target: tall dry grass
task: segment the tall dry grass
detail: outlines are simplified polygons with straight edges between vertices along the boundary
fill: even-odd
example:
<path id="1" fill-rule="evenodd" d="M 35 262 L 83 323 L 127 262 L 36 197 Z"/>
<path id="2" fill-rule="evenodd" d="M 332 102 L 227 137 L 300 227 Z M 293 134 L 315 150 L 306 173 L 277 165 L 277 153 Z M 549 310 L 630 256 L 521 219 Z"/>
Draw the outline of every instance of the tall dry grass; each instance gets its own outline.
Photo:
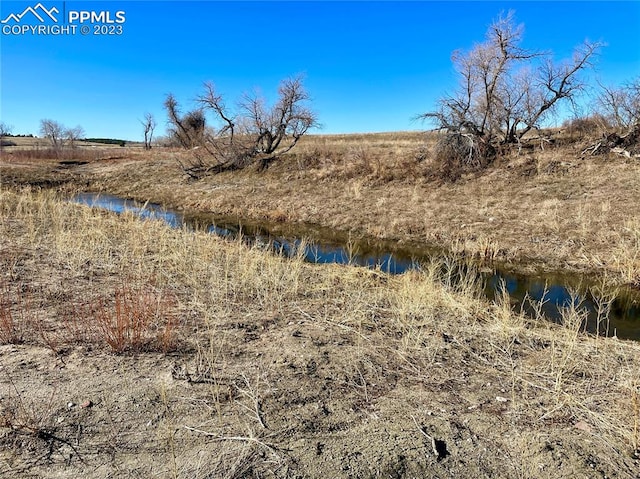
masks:
<path id="1" fill-rule="evenodd" d="M 0 263 L 5 290 L 0 317 L 14 322 L 20 309 L 34 308 L 48 330 L 59 331 L 59 343 L 73 346 L 79 340 L 92 341 L 104 350 L 145 352 L 148 343 L 169 344 L 183 356 L 183 377 L 195 384 L 207 384 L 208 419 L 203 427 L 181 418 L 189 433 L 225 443 L 236 440 L 238 462 L 278 457 L 272 441 L 287 441 L 268 428 L 277 417 L 265 417 L 265 405 L 276 400 L 278 389 L 291 386 L 281 381 L 302 368 L 312 378 L 317 367 L 291 339 L 323 333 L 321 339 L 307 343 L 308 353 L 330 342 L 337 396 L 346 395 L 360 410 L 373 410 L 387 395 L 419 415 L 411 395 L 421 391 L 453 391 L 469 411 L 505 403 L 512 426 L 521 432 L 585 422 L 593 433 L 616 449 L 634 453 L 638 447 L 638 399 L 640 344 L 583 334 L 584 314 L 576 301 L 563 314 L 562 326 L 513 312 L 506 293 L 494 304 L 480 299 L 478 281 L 471 269 L 460 269 L 455 261 L 434 262 L 400 276 L 350 266 L 305 264 L 300 254 L 289 260 L 240 242 L 230 242 L 204 233 L 172 229 L 158 221 L 142 221 L 132 214 L 116 215 L 70 203 L 49 192 L 0 190 Z M 170 434 L 174 471 L 179 471 L 192 452 Z M 27 343 L 38 343 L 38 335 L 22 334 Z M 18 301 L 29 289 L 35 301 Z M 97 333 L 83 338 L 79 331 L 86 327 Z M 92 309 L 102 311 L 97 315 L 73 313 Z M 603 323 L 608 308 L 603 304 Z M 269 339 L 259 343 L 261 333 Z"/>

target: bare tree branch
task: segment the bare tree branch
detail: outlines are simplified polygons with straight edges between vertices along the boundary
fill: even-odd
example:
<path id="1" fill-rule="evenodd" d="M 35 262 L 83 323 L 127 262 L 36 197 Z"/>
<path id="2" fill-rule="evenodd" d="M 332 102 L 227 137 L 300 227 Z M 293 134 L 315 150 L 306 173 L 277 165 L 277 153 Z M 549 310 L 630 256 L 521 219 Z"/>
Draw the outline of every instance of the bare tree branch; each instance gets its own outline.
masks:
<path id="1" fill-rule="evenodd" d="M 451 58 L 459 77 L 459 85 L 457 91 L 440 99 L 436 110 L 424 114 L 420 117 L 431 121 L 440 129 L 459 139 L 445 139 L 449 153 L 451 148 L 461 148 L 459 156 L 462 162 L 475 165 L 487 163 L 491 158 L 477 159 L 474 154 L 493 154 L 498 146 L 518 143 L 526 133 L 540 124 L 561 100 L 572 101 L 585 85 L 579 74 L 588 67 L 603 44 L 586 42 L 575 51 L 572 60 L 559 64 L 554 63 L 548 53 L 524 49 L 520 46 L 523 32 L 523 25 L 516 25 L 513 11 L 498 17 L 488 29 L 485 41 L 476 45 L 469 52 L 455 51 Z"/>
<path id="2" fill-rule="evenodd" d="M 151 113 L 146 113 L 144 119 L 140 121 L 143 126 L 144 140 L 144 147 L 146 150 L 150 150 L 152 146 L 153 133 L 157 125 L 156 121 Z"/>
<path id="3" fill-rule="evenodd" d="M 205 83 L 203 94 L 196 99 L 202 110 L 196 110 L 204 116 L 205 112 L 213 115 L 213 127 L 208 130 L 208 134 L 198 139 L 198 145 L 203 149 L 193 154 L 198 158 L 189 165 L 183 165 L 189 174 L 196 176 L 225 170 L 241 168 L 258 161 L 263 169 L 282 154 L 292 149 L 308 130 L 318 125 L 315 113 L 307 105 L 310 99 L 304 87 L 302 77 L 293 77 L 280 83 L 278 100 L 272 107 L 268 106 L 263 98 L 255 94 L 245 94 L 238 103 L 235 111 L 230 110 L 212 83 Z M 170 94 L 165 102 L 173 135 L 179 139 L 193 129 L 190 125 L 188 114 L 183 117 L 179 113 L 175 98 Z M 185 142 L 179 141 L 185 146 Z"/>
<path id="4" fill-rule="evenodd" d="M 596 100 L 597 106 L 602 115 L 606 117 L 612 124 L 619 128 L 628 130 L 640 123 L 640 76 L 617 88 L 604 86 L 600 84 L 601 91 Z"/>

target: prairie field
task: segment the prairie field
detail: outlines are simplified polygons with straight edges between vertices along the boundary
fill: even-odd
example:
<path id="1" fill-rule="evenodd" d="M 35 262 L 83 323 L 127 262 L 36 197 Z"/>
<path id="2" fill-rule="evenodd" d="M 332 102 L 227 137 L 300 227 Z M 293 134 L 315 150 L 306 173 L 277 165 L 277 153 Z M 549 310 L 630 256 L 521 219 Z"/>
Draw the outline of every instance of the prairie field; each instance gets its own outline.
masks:
<path id="1" fill-rule="evenodd" d="M 589 272 L 614 285 L 640 285 L 640 162 L 634 158 L 582 155 L 586 145 L 578 138 L 513 153 L 485 171 L 445 179 L 430 155 L 435 136 L 415 133 L 305 136 L 298 147 L 263 171 L 253 168 L 189 180 L 179 166 L 192 152 L 159 148 L 81 147 L 61 158 L 27 146 L 4 148 L 0 168 L 0 477 L 316 478 L 495 477 L 513 478 L 604 477 L 637 478 L 640 460 L 640 343 L 584 333 L 584 312 L 577 301 L 563 309 L 560 325 L 512 309 L 507 293 L 493 301 L 483 300 L 473 268 L 499 263 L 521 270 Z M 71 194 L 82 191 L 103 192 L 162 204 L 180 211 L 212 212 L 280 223 L 316 224 L 359 237 L 385 238 L 404 244 L 433 244 L 451 253 L 401 275 L 343 265 L 306 263 L 299 254 L 287 259 L 259 247 L 124 214 L 118 215 L 67 201 Z M 475 261 L 467 274 L 453 282 L 453 255 Z M 605 322 L 609 309 L 606 297 L 598 307 Z"/>
<path id="2" fill-rule="evenodd" d="M 609 276 L 614 283 L 640 284 L 640 195 L 640 164 L 637 158 L 626 158 L 611 153 L 594 157 L 582 152 L 593 140 L 560 135 L 554 145 L 532 139 L 522 152 L 509 154 L 481 173 L 465 173 L 454 181 L 445 180 L 432 154 L 436 133 L 398 132 L 377 134 L 315 135 L 302 138 L 300 145 L 262 172 L 252 168 L 213 175 L 191 182 L 179 166 L 188 162 L 192 152 L 160 148 L 147 152 L 140 148 L 79 148 L 66 159 L 51 159 L 46 151 L 9 151 L 0 165 L 0 174 L 4 185 L 30 185 L 109 193 L 134 199 L 159 203 L 180 210 L 207 212 L 265 221 L 319 225 L 360 237 L 385 238 L 403 243 L 429 244 L 476 259 L 489 259 L 524 270 L 591 272 Z"/>

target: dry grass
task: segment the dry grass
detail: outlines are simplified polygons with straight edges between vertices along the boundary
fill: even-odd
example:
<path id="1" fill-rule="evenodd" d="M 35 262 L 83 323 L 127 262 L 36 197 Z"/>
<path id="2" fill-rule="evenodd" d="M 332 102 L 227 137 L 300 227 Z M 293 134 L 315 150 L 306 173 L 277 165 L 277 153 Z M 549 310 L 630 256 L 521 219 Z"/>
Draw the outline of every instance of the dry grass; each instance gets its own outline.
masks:
<path id="1" fill-rule="evenodd" d="M 31 322 L 19 297 L 16 298 L 16 304 L 14 304 L 14 296 L 10 292 L 7 284 L 2 284 L 0 291 L 0 343 L 5 344 L 19 344 L 23 342 L 25 337 L 25 331 L 30 322 Z"/>
<path id="2" fill-rule="evenodd" d="M 317 135 L 303 138 L 298 148 L 263 172 L 251 170 L 220 174 L 195 182 L 186 181 L 175 159 L 190 154 L 184 151 L 155 149 L 150 152 L 125 149 L 127 160 L 105 160 L 69 168 L 33 163 L 5 165 L 0 170 L 4 184 L 29 184 L 99 191 L 167 204 L 176 207 L 276 222 L 306 222 L 333 228 L 357 237 L 370 236 L 407 242 L 428 243 L 481 260 L 501 262 L 528 269 L 590 271 L 606 274 L 611 282 L 639 284 L 640 280 L 639 225 L 640 198 L 636 193 L 640 188 L 638 161 L 614 156 L 580 158 L 583 144 L 557 141 L 555 145 L 533 143 L 533 148 L 503 159 L 481 175 L 467 173 L 454 183 L 440 181 L 429 149 L 435 137 L 417 133 L 390 133 L 370 135 Z"/>
<path id="3" fill-rule="evenodd" d="M 16 146 L 4 147 L 0 155 L 1 160 L 10 164 L 29 162 L 53 161 L 62 162 L 66 164 L 83 163 L 115 158 L 122 158 L 129 154 L 134 154 L 142 148 L 136 147 L 115 147 L 99 143 L 79 142 L 72 147 L 68 145 L 58 150 L 53 148 L 47 139 L 22 137 L 9 139 Z"/>
<path id="4" fill-rule="evenodd" d="M 176 328 L 176 320 L 170 311 L 171 307 L 169 301 L 154 291 L 136 289 L 126 285 L 116 289 L 112 307 L 108 306 L 100 299 L 93 314 L 100 340 L 108 344 L 112 351 L 118 353 L 126 353 L 154 350 L 158 350 L 164 353 L 175 350 L 176 342 L 174 335 Z"/>
<path id="5" fill-rule="evenodd" d="M 354 267 L 305 264 L 300 257 L 287 260 L 237 242 L 227 242 L 203 233 L 173 230 L 160 222 L 140 221 L 132 215 L 117 216 L 62 201 L 51 192 L 0 190 L 0 269 L 5 292 L 3 305 L 39 320 L 21 323 L 25 345 L 0 346 L 5 378 L 0 378 L 2 418 L 0 474 L 6 477 L 53 475 L 60 477 L 146 476 L 169 477 L 341 477 L 346 464 L 354 476 L 551 477 L 567 475 L 634 477 L 638 463 L 639 344 L 582 334 L 583 314 L 577 303 L 565 311 L 562 327 L 513 313 L 505 295 L 496 305 L 480 300 L 475 276 L 445 261 L 426 265 L 423 271 L 396 276 Z M 173 353 L 162 353 L 163 333 L 171 339 Z M 67 406 L 91 397 L 92 407 Z M 56 337 L 53 349 L 44 337 Z M 129 351 L 136 357 L 112 354 Z"/>

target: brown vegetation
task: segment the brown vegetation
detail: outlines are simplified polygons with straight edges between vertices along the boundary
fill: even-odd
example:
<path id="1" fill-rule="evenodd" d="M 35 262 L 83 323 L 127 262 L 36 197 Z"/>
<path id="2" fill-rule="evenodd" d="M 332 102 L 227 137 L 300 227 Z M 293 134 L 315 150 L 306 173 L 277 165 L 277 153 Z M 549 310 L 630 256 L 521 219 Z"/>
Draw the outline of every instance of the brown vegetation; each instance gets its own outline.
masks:
<path id="1" fill-rule="evenodd" d="M 139 220 L 132 215 L 116 216 L 65 202 L 50 193 L 2 190 L 0 194 L 0 271 L 4 293 L 1 310 L 26 319 L 22 344 L 0 345 L 0 474 L 4 477 L 102 477 L 106 476 L 207 477 L 551 477 L 568 476 L 633 478 L 638 471 L 638 344 L 583 335 L 580 306 L 566 309 L 562 327 L 513 313 L 506 299 L 493 304 L 478 300 L 474 280 L 451 285 L 441 264 L 426 265 L 425 270 L 394 277 L 360 268 L 306 264 L 299 258 L 285 259 L 201 233 L 173 230 L 159 222 Z M 170 355 L 148 347 L 114 349 L 108 336 L 84 333 L 98 330 L 90 313 L 98 305 L 111 315 L 135 318 L 125 324 L 159 324 L 144 337 L 155 338 L 170 317 L 179 346 Z"/>
<path id="2" fill-rule="evenodd" d="M 206 211 L 246 218 L 317 224 L 360 237 L 376 237 L 411 243 L 432 244 L 474 257 L 487 258 L 528 269 L 591 271 L 609 275 L 612 282 L 639 283 L 640 257 L 638 250 L 640 173 L 638 159 L 610 153 L 595 156 L 582 152 L 593 142 L 567 133 L 553 132 L 528 138 L 519 150 L 514 150 L 483 173 L 459 173 L 455 182 L 443 180 L 443 165 L 434 158 L 432 147 L 438 138 L 438 133 L 393 133 L 362 135 L 324 135 L 304 137 L 298 146 L 266 171 L 248 170 L 223 173 L 197 181 L 187 181 L 175 158 L 185 158 L 190 152 L 158 148 L 149 152 L 133 149 L 104 150 L 103 159 L 82 165 L 61 165 L 56 161 L 14 160 L 15 152 L 4 156 L 9 160 L 0 167 L 0 180 L 3 184 L 53 186 L 70 190 L 101 191 L 189 210 Z"/>

